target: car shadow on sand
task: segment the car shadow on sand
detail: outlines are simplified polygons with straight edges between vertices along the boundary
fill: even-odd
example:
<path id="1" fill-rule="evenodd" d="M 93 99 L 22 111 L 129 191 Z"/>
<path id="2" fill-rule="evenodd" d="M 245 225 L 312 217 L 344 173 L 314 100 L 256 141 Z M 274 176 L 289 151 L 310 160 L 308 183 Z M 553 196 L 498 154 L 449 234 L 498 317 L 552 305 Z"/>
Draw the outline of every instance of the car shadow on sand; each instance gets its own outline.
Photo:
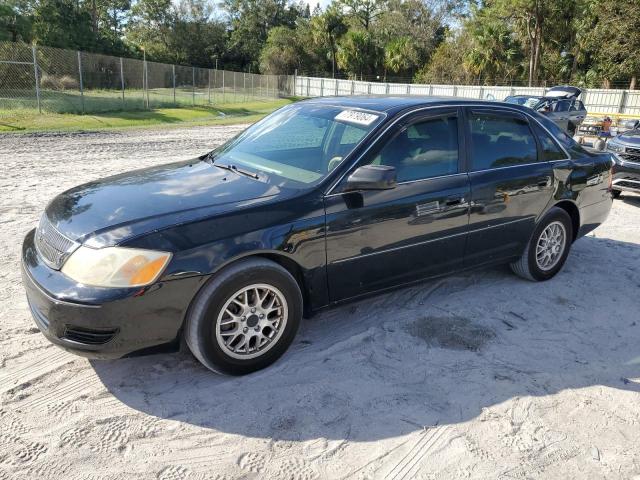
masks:
<path id="1" fill-rule="evenodd" d="M 577 241 L 561 274 L 546 283 L 526 282 L 512 275 L 505 266 L 454 275 L 340 307 L 306 320 L 289 352 L 272 367 L 244 377 L 225 377 L 212 374 L 185 352 L 113 361 L 92 361 L 93 368 L 108 390 L 124 404 L 148 414 L 243 436 L 288 440 L 304 440 L 318 438 L 369 441 L 401 435 L 425 426 L 451 424 L 476 418 L 484 409 L 516 397 L 552 395 L 563 390 L 599 386 L 640 393 L 640 296 L 640 244 L 589 237 Z"/>

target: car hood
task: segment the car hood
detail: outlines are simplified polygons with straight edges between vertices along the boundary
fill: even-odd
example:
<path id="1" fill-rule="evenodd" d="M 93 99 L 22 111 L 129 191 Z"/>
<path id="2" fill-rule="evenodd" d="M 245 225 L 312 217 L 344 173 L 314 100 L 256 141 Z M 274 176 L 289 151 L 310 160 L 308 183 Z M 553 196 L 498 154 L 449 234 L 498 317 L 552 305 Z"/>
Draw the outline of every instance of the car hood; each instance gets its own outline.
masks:
<path id="1" fill-rule="evenodd" d="M 281 187 L 217 167 L 208 162 L 196 159 L 138 170 L 88 183 L 71 189 L 55 197 L 48 206 L 45 213 L 50 223 L 61 233 L 72 240 L 95 246 L 116 244 L 128 238 L 179 223 L 191 221 L 259 202 L 282 193 Z"/>
<path id="2" fill-rule="evenodd" d="M 633 130 L 627 131 L 615 137 L 616 142 L 636 146 L 640 146 L 640 129 Z"/>

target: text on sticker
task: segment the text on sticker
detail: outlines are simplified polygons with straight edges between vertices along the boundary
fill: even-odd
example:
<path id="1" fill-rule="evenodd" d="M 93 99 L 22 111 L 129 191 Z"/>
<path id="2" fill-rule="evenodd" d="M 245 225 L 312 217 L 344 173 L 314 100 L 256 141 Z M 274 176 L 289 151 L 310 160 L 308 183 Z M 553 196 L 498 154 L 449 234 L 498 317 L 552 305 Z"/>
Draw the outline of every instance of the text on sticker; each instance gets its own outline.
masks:
<path id="1" fill-rule="evenodd" d="M 374 114 L 359 111 L 349 110 L 345 110 L 336 115 L 335 120 L 340 121 L 357 124 L 368 126 L 378 119 L 378 116 Z"/>

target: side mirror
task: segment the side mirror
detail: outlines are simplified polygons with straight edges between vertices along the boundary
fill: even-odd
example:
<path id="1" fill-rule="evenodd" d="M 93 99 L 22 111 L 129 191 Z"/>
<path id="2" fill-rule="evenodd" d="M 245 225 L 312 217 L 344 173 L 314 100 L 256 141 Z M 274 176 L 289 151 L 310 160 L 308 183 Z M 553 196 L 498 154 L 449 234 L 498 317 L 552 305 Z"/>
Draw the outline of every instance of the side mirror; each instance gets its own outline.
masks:
<path id="1" fill-rule="evenodd" d="M 358 168 L 348 177 L 344 191 L 371 190 L 384 190 L 396 188 L 397 182 L 396 172 L 395 167 L 383 165 L 366 165 Z"/>

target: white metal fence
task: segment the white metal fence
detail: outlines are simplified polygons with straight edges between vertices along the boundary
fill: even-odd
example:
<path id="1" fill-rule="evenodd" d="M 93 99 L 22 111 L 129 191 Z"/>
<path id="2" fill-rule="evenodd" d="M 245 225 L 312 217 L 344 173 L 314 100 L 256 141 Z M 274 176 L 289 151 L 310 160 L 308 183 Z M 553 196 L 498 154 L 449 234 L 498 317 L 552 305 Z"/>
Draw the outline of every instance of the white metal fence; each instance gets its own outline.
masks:
<path id="1" fill-rule="evenodd" d="M 385 94 L 400 95 L 448 96 L 479 99 L 489 99 L 502 100 L 510 95 L 544 95 L 548 89 L 541 87 L 479 86 L 461 85 L 434 85 L 387 83 L 312 77 L 296 76 L 292 94 L 296 96 L 313 97 L 343 95 L 380 95 Z M 601 113 L 635 115 L 640 116 L 640 90 L 584 89 L 581 98 L 589 113 Z"/>

